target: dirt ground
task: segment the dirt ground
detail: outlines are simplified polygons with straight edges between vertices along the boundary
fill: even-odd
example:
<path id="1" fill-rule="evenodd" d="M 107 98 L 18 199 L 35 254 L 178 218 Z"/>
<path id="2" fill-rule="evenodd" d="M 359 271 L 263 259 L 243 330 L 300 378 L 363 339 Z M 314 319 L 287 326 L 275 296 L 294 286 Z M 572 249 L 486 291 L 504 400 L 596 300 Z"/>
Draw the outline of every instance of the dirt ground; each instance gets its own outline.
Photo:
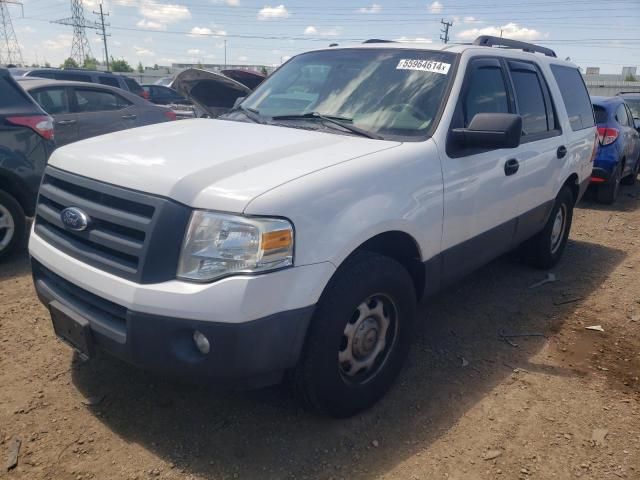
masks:
<path id="1" fill-rule="evenodd" d="M 625 187 L 617 205 L 606 208 L 587 199 L 576 209 L 571 239 L 562 263 L 553 271 L 558 280 L 536 288 L 528 288 L 546 276 L 509 258 L 499 259 L 445 293 L 423 304 L 420 314 L 422 321 L 406 368 L 394 389 L 372 410 L 343 422 L 315 417 L 302 411 L 283 387 L 251 392 L 228 392 L 167 381 L 104 356 L 85 364 L 74 357 L 70 349 L 55 339 L 46 310 L 37 301 L 31 283 L 26 253 L 0 264 L 0 479 L 71 479 L 371 479 L 640 479 L 640 187 Z M 17 436 L 22 441 L 17 467 L 7 472 L 4 466 Z M 601 324 L 604 333 L 584 328 Z"/>

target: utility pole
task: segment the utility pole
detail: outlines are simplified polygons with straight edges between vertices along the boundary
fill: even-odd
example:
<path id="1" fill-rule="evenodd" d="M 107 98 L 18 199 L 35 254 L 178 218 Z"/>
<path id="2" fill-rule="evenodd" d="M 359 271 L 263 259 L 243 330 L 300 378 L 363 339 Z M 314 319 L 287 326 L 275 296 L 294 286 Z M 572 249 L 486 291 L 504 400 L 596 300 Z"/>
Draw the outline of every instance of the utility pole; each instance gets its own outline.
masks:
<path id="1" fill-rule="evenodd" d="M 0 0 L 0 64 L 13 65 L 22 65 L 24 64 L 20 48 L 13 26 L 9 10 L 7 5 L 18 5 L 22 8 L 22 3 L 16 0 Z"/>
<path id="2" fill-rule="evenodd" d="M 441 19 L 441 23 L 443 26 L 441 29 L 442 35 L 440 35 L 440 39 L 444 42 L 443 43 L 447 44 L 449 40 L 449 28 L 453 26 L 453 22 L 444 21 L 444 19 Z"/>
<path id="3" fill-rule="evenodd" d="M 71 0 L 72 17 L 50 22 L 64 25 L 73 26 L 74 32 L 70 57 L 74 59 L 79 66 L 83 65 L 86 58 L 93 56 L 91 50 L 90 45 L 85 32 L 86 28 L 94 29 L 98 28 L 95 23 L 87 22 L 84 17 L 84 12 L 82 0 Z"/>
<path id="4" fill-rule="evenodd" d="M 224 43 L 224 62 L 225 70 L 227 67 L 227 41 L 225 38 Z"/>
<path id="5" fill-rule="evenodd" d="M 96 24 L 101 32 L 96 32 L 97 35 L 101 35 L 103 40 L 105 56 L 105 62 L 107 71 L 110 71 L 108 50 L 107 45 L 107 37 L 112 35 L 106 33 L 105 27 L 110 25 L 109 24 L 105 24 L 104 19 L 105 16 L 109 16 L 109 13 L 103 13 L 103 6 L 101 2 L 99 6 L 100 10 L 99 12 L 94 11 L 93 13 L 96 15 L 99 15 L 100 19 Z"/>

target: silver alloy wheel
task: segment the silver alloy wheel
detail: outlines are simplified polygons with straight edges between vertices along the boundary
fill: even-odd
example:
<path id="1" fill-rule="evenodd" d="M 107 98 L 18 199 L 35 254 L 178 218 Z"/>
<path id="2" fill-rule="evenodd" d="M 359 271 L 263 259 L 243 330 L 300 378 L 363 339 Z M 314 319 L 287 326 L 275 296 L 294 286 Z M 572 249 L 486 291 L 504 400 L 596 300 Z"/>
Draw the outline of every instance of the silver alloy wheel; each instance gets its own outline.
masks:
<path id="1" fill-rule="evenodd" d="M 14 220 L 10 212 L 4 205 L 0 204 L 0 252 L 7 248 L 13 237 L 15 232 L 15 225 Z"/>
<path id="2" fill-rule="evenodd" d="M 563 239 L 566 227 L 567 212 L 567 208 L 565 204 L 562 204 L 558 210 L 553 225 L 551 233 L 551 253 L 555 254 L 559 249 Z"/>
<path id="3" fill-rule="evenodd" d="M 388 296 L 381 294 L 376 294 L 369 297 L 358 306 L 344 329 L 342 342 L 338 354 L 338 362 L 341 375 L 347 381 L 353 383 L 364 383 L 372 379 L 383 367 L 395 343 L 397 331 L 397 310 L 394 303 Z"/>

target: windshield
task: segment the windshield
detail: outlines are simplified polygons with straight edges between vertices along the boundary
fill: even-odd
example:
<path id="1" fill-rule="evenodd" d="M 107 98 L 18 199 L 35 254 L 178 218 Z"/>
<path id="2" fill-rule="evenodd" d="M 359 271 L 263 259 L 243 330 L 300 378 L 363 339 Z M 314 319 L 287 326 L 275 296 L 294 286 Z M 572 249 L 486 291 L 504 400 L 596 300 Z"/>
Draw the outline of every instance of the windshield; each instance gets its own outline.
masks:
<path id="1" fill-rule="evenodd" d="M 288 117 L 286 122 L 282 119 L 276 119 L 275 123 L 288 126 L 292 123 L 309 122 L 304 128 L 326 128 L 328 123 L 320 121 L 320 116 L 331 117 L 349 125 L 384 138 L 394 138 L 403 137 L 408 140 L 422 140 L 434 122 L 444 97 L 449 80 L 453 73 L 454 53 L 407 49 L 342 49 L 310 52 L 293 58 L 267 79 L 242 103 L 242 107 L 253 111 L 264 117 Z M 307 114 L 305 119 L 290 118 Z"/>
<path id="2" fill-rule="evenodd" d="M 628 105 L 631 111 L 634 118 L 635 119 L 640 119 L 640 99 L 625 99 L 625 101 Z"/>

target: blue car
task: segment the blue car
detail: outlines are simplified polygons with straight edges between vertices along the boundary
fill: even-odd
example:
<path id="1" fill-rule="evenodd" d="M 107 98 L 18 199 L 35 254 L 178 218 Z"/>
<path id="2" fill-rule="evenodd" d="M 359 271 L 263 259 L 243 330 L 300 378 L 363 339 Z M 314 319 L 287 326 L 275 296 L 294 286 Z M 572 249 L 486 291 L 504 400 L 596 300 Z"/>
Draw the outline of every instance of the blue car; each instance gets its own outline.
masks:
<path id="1" fill-rule="evenodd" d="M 597 200 L 603 203 L 612 204 L 616 200 L 620 184 L 635 184 L 640 168 L 640 134 L 635 127 L 632 112 L 622 97 L 601 97 L 593 96 L 592 100 L 599 136 L 599 146 L 591 178 L 591 184 L 597 188 Z"/>

